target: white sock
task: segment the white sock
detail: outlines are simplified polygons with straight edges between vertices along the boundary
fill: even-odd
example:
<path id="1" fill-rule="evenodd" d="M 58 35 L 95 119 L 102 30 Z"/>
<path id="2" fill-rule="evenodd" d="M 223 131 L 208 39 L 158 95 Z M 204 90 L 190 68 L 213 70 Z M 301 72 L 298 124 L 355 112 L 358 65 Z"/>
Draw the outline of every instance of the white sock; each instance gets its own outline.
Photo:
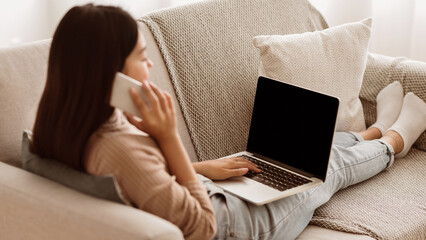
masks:
<path id="1" fill-rule="evenodd" d="M 377 98 L 377 118 L 376 122 L 369 128 L 373 127 L 378 128 L 383 136 L 387 129 L 392 126 L 392 125 L 397 119 L 400 113 L 403 103 L 404 96 L 403 91 L 402 85 L 397 80 L 387 86 L 378 93 Z"/>
<path id="2" fill-rule="evenodd" d="M 404 143 L 404 147 L 402 151 L 394 156 L 400 158 L 404 157 L 408 152 L 413 144 L 418 138 L 426 129 L 426 103 L 412 92 L 408 92 L 405 96 L 402 109 L 399 117 L 397 120 L 389 130 L 396 131 L 402 138 Z"/>

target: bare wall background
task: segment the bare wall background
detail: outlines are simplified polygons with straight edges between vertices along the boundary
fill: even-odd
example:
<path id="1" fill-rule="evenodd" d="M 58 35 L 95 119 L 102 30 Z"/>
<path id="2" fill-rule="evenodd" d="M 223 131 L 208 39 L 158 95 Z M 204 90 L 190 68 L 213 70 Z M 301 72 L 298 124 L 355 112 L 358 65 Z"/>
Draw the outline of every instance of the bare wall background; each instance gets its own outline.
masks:
<path id="1" fill-rule="evenodd" d="M 367 17 L 373 17 L 372 37 L 369 51 L 391 56 L 405 56 L 415 60 L 426 61 L 426 0 L 310 0 L 324 15 L 330 26 L 334 26 L 349 22 L 358 21 Z M 73 6 L 91 2 L 98 4 L 119 5 L 137 18 L 153 10 L 203 0 L 75 0 L 0 0 L 0 47 L 6 47 L 17 44 L 51 38 L 58 23 L 67 10 Z"/>

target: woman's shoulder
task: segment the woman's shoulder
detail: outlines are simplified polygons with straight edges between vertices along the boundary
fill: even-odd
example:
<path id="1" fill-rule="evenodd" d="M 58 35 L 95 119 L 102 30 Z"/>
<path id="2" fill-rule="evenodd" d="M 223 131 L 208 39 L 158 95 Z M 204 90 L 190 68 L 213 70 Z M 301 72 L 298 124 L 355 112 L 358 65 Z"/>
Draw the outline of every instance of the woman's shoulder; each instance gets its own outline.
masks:
<path id="1" fill-rule="evenodd" d="M 121 110 L 116 109 L 113 114 L 108 121 L 101 126 L 97 131 L 93 133 L 89 140 L 88 145 L 90 147 L 97 148 L 101 148 L 108 147 L 113 148 L 134 149 L 159 150 L 155 140 L 146 133 L 141 131 L 131 124 L 127 120 Z"/>
<path id="2" fill-rule="evenodd" d="M 137 129 L 133 129 L 131 128 L 124 128 L 120 130 L 108 131 L 97 131 L 90 137 L 86 146 L 85 161 L 86 169 L 99 169 L 99 165 L 108 163 L 113 165 L 121 161 L 131 162 L 148 161 L 153 164 L 165 164 L 165 160 L 155 140 L 147 134 Z"/>

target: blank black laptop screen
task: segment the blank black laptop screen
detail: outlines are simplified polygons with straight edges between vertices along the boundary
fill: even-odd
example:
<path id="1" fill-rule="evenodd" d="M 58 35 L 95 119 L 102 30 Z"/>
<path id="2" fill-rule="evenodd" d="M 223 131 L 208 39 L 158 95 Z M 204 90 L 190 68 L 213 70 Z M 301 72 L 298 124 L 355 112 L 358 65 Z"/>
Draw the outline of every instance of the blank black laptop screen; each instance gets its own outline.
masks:
<path id="1" fill-rule="evenodd" d="M 262 77 L 260 77 L 258 81 L 247 147 L 247 151 L 272 159 L 292 168 L 299 169 L 320 179 L 325 180 L 334 132 L 339 101 L 337 98 L 322 94 L 274 80 Z"/>

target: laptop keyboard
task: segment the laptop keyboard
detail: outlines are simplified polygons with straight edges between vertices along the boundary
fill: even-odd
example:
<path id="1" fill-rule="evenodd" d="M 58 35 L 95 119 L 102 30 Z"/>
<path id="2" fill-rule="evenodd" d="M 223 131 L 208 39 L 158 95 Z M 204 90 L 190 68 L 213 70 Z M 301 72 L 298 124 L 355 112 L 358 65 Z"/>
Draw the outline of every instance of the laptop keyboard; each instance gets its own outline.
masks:
<path id="1" fill-rule="evenodd" d="M 258 160 L 252 157 L 246 155 L 242 155 L 238 157 L 244 158 L 252 162 L 258 166 L 258 168 L 262 170 L 262 172 L 258 173 L 249 170 L 249 172 L 244 176 L 263 184 L 271 187 L 280 191 L 284 191 L 313 181 L 302 177 L 280 168 L 276 167 L 272 165 Z"/>

